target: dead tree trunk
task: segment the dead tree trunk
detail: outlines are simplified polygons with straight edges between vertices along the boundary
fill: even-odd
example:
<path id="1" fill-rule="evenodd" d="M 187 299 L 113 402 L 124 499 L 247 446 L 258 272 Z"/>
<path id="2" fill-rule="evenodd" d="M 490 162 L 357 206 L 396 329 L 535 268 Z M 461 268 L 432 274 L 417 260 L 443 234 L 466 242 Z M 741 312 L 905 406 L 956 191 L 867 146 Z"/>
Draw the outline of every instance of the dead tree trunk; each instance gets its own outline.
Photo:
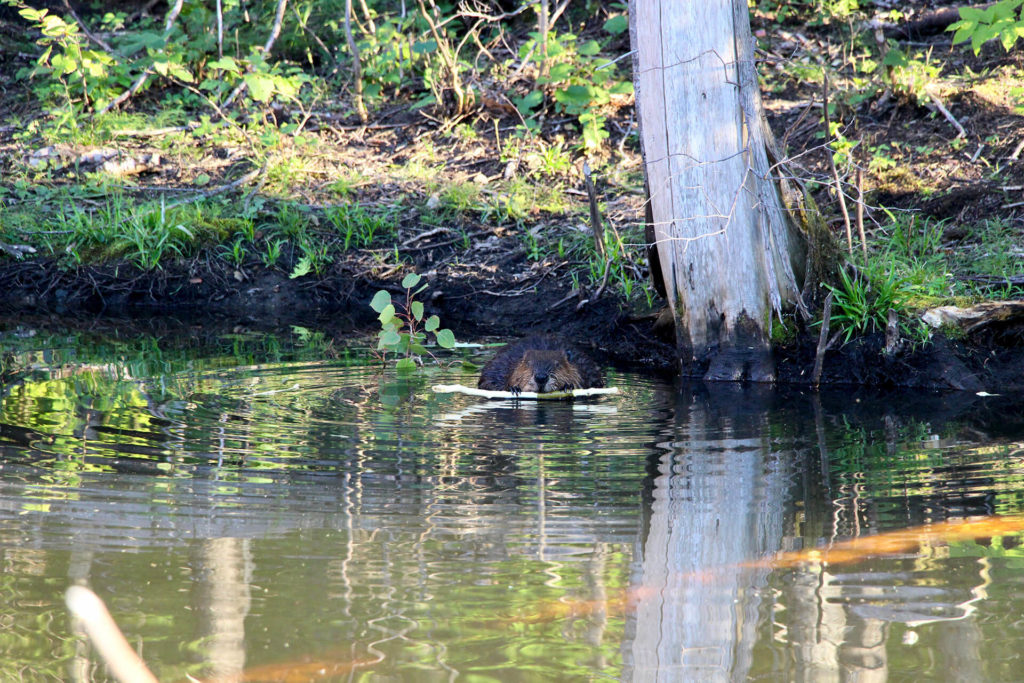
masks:
<path id="1" fill-rule="evenodd" d="M 772 315 L 800 300 L 793 263 L 803 270 L 804 243 L 787 216 L 772 176 L 767 146 L 771 144 L 758 88 L 746 0 L 709 0 L 705 2 L 680 2 L 676 0 L 631 0 L 629 9 L 638 120 L 654 232 L 669 304 L 673 311 L 682 373 L 712 380 L 775 381 L 769 345 Z"/>

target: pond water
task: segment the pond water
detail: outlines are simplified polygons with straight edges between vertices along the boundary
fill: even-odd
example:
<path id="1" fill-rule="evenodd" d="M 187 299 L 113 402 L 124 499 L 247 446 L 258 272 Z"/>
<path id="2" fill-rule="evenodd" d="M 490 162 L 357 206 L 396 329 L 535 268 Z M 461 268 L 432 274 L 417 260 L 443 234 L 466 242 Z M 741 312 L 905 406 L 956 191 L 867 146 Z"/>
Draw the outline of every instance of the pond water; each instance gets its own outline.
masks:
<path id="1" fill-rule="evenodd" d="M 105 602 L 129 640 L 161 681 L 435 681 L 1020 680 L 1024 667 L 1024 486 L 1024 403 L 1017 397 L 899 395 L 873 398 L 854 391 L 816 393 L 726 386 L 675 386 L 641 375 L 609 371 L 619 395 L 572 402 L 504 402 L 430 391 L 434 383 L 475 384 L 475 372 L 457 363 L 404 377 L 380 368 L 363 348 L 332 348 L 306 329 L 285 337 L 247 333 L 150 335 L 51 331 L 13 324 L 0 326 L 5 381 L 0 393 L 0 680 L 108 680 L 104 669 L 65 611 L 63 592 L 75 582 L 90 586 Z M 454 357 L 481 362 L 490 352 L 464 351 Z"/>

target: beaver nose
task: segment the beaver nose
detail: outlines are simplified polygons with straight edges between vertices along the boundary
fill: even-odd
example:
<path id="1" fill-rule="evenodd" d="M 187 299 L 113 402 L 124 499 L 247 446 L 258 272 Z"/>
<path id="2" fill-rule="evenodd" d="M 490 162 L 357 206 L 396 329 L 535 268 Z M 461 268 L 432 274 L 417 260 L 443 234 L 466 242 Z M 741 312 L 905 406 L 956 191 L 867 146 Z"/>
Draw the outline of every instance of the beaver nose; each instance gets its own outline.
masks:
<path id="1" fill-rule="evenodd" d="M 549 376 L 547 373 L 536 373 L 534 376 L 535 382 L 539 388 L 543 388 L 548 380 Z"/>

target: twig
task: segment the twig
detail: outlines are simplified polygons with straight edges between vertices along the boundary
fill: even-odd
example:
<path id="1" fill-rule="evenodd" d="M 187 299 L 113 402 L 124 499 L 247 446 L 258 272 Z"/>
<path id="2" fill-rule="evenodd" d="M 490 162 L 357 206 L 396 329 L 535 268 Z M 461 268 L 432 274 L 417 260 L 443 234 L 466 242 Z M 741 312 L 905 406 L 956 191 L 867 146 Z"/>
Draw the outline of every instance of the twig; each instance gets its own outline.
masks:
<path id="1" fill-rule="evenodd" d="M 847 208 L 841 182 L 834 158 L 834 153 L 830 144 L 826 144 L 827 155 L 844 221 L 849 254 L 853 254 L 851 222 Z M 823 73 L 823 113 L 826 130 L 826 141 L 831 140 L 832 134 L 829 113 L 828 90 L 829 86 L 827 74 Z"/>
<path id="2" fill-rule="evenodd" d="M 603 229 L 599 213 L 596 195 L 596 191 L 591 176 L 591 170 L 587 161 L 585 159 L 582 167 L 589 207 L 592 233 L 594 237 L 595 245 L 598 255 L 603 259 L 607 259 L 605 247 Z"/>
<path id="3" fill-rule="evenodd" d="M 156 137 L 179 132 L 183 132 L 197 128 L 200 124 L 196 121 L 182 126 L 177 126 L 149 129 L 124 129 L 113 131 L 110 134 L 115 137 Z"/>
<path id="4" fill-rule="evenodd" d="M 263 48 L 263 54 L 269 54 L 280 33 L 283 21 L 283 18 L 287 3 L 287 0 L 278 0 L 275 15 L 275 19 L 269 36 Z M 223 107 L 230 107 L 234 101 L 247 87 L 247 82 L 242 80 L 231 93 L 225 101 Z"/>
<path id="5" fill-rule="evenodd" d="M 512 393 L 514 392 L 484 390 L 455 384 L 457 385 L 433 385 L 432 390 L 437 393 L 459 393 L 493 399 L 506 399 L 519 400 L 523 399 L 538 400 L 556 400 L 590 396 L 619 394 L 618 387 L 580 389 L 544 393 L 526 392 Z"/>
<path id="6" fill-rule="evenodd" d="M 861 241 L 865 267 L 867 266 L 868 258 L 868 250 L 863 218 L 864 212 L 863 171 L 859 166 L 856 172 L 856 180 L 858 195 L 856 210 L 856 222 L 860 239 Z"/>
<path id="7" fill-rule="evenodd" d="M 84 35 L 99 46 L 108 53 L 114 54 L 113 48 L 107 43 L 90 31 L 88 27 L 71 6 L 68 0 L 64 0 L 64 6 L 74 21 L 78 24 Z"/>
<path id="8" fill-rule="evenodd" d="M 216 0 L 216 13 L 217 35 L 218 58 L 223 58 L 223 15 L 222 0 Z"/>
<path id="9" fill-rule="evenodd" d="M 332 52 L 324 43 L 317 33 L 310 28 L 307 21 L 303 21 L 303 19 L 297 8 L 293 6 L 293 11 L 300 26 L 304 32 L 311 36 L 314 41 L 325 53 L 328 59 L 336 64 L 337 60 Z"/>
<path id="10" fill-rule="evenodd" d="M 352 0 L 346 0 L 345 7 L 344 25 L 346 40 L 352 61 L 353 93 L 354 105 L 361 123 L 367 123 L 368 115 L 363 98 L 363 87 L 361 75 L 361 62 L 359 49 L 354 39 L 351 28 Z"/>
<path id="11" fill-rule="evenodd" d="M 124 102 L 135 95 L 142 87 L 148 79 L 152 72 L 147 66 L 128 89 L 120 95 L 112 100 L 105 106 L 101 109 L 99 113 L 105 113 L 116 107 L 120 106 Z M 175 4 L 168 13 L 165 22 L 164 33 L 163 38 L 166 43 L 174 23 L 183 6 L 183 0 L 176 0 Z"/>
<path id="12" fill-rule="evenodd" d="M 834 293 L 830 292 L 825 299 L 823 307 L 822 319 L 822 323 L 817 346 L 811 381 L 812 387 L 818 388 L 823 368 L 824 355 L 828 347 L 828 336 Z"/>
<path id="13" fill-rule="evenodd" d="M 1009 158 L 1009 159 L 1013 160 L 1017 160 L 1020 156 L 1021 152 L 1024 151 L 1024 140 L 1021 140 L 1015 147 Z"/>
<path id="14" fill-rule="evenodd" d="M 967 134 L 963 127 L 949 111 L 938 97 L 930 89 L 926 89 L 926 93 L 935 106 L 951 124 L 955 127 L 958 132 L 958 134 L 955 139 L 965 138 Z"/>
<path id="15" fill-rule="evenodd" d="M 580 292 L 578 289 L 574 289 L 570 291 L 571 292 L 547 308 L 549 312 L 560 306 L 574 297 L 579 296 Z"/>

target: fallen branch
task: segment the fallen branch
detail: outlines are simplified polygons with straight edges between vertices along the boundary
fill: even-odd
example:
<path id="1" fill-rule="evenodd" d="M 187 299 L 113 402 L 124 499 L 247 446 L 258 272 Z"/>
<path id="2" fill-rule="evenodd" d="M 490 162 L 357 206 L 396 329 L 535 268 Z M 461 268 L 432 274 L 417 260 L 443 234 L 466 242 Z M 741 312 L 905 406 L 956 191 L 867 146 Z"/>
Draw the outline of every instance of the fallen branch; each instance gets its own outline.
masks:
<path id="1" fill-rule="evenodd" d="M 36 249 L 28 245 L 22 245 L 8 244 L 0 242 L 0 250 L 5 252 L 17 259 L 23 258 L 25 254 L 31 254 L 36 253 Z"/>
<path id="2" fill-rule="evenodd" d="M 868 28 L 881 30 L 885 37 L 900 39 L 918 39 L 926 36 L 944 33 L 948 26 L 960 19 L 959 7 L 943 7 L 921 12 L 912 19 L 900 22 L 896 22 L 873 20 L 867 23 Z M 987 3 L 973 7 L 980 11 L 986 9 L 996 3 Z"/>
<path id="3" fill-rule="evenodd" d="M 949 111 L 938 97 L 930 89 L 926 89 L 926 93 L 934 105 L 943 115 L 956 129 L 958 133 L 957 137 L 954 139 L 962 138 L 966 138 L 967 134 L 963 127 Z"/>
<path id="4" fill-rule="evenodd" d="M 545 393 L 497 391 L 479 389 L 455 384 L 457 385 L 435 385 L 431 388 L 437 393 L 460 393 L 492 399 L 533 400 L 558 400 L 601 395 L 618 394 L 618 387 L 581 389 Z"/>

